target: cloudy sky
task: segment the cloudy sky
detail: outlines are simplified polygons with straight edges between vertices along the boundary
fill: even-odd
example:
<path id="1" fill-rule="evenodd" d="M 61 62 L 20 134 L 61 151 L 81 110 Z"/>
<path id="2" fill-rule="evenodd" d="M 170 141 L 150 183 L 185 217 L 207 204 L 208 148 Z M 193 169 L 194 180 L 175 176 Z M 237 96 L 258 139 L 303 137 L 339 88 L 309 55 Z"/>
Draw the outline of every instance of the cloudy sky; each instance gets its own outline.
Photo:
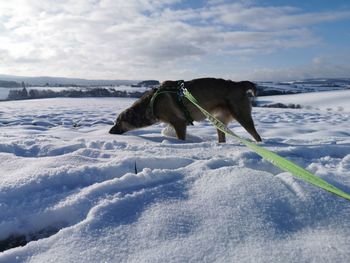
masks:
<path id="1" fill-rule="evenodd" d="M 350 77 L 350 0 L 248 0 L 244 1 L 212 0 L 37 0 L 0 0 L 0 74 L 7 74 L 27 76 L 48 76 L 77 77 L 93 79 L 189 79 L 206 76 L 221 77 L 233 79 L 268 80 L 281 80 L 316 77 Z"/>

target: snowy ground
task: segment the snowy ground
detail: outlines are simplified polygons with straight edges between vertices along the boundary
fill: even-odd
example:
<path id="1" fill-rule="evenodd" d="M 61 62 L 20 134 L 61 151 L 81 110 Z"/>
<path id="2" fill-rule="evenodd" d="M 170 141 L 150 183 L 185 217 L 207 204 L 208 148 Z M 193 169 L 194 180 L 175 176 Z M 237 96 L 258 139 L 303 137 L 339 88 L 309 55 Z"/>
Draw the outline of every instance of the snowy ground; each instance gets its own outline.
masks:
<path id="1" fill-rule="evenodd" d="M 40 240 L 0 253 L 0 262 L 266 262 L 350 262 L 350 202 L 294 178 L 288 174 L 279 170 L 230 138 L 227 144 L 217 144 L 215 129 L 206 121 L 189 128 L 189 141 L 183 142 L 161 135 L 164 125 L 157 125 L 123 135 L 109 135 L 108 131 L 118 112 L 130 105 L 134 99 L 104 98 L 83 98 L 79 99 L 57 99 L 0 102 L 0 240 L 13 240 L 19 237 Z M 314 105 L 312 109 L 285 109 L 253 108 L 256 126 L 264 141 L 261 145 L 297 163 L 350 194 L 350 111 L 345 101 L 350 102 L 350 91 L 334 92 L 327 111 L 317 105 L 315 93 L 300 95 L 303 100 Z M 240 135 L 249 137 L 241 127 L 234 123 L 229 126 Z M 280 102 L 277 97 L 268 97 L 269 101 Z"/>
<path id="2" fill-rule="evenodd" d="M 284 96 L 285 95 L 275 96 L 269 96 L 259 97 L 257 101 L 259 105 L 266 105 L 274 103 L 282 103 L 286 105 L 291 104 L 297 105 L 298 104 L 307 109 L 323 110 L 332 111 L 343 111 L 350 112 L 350 90 L 342 90 L 340 91 L 330 91 L 318 92 L 306 94 L 299 94 Z"/>

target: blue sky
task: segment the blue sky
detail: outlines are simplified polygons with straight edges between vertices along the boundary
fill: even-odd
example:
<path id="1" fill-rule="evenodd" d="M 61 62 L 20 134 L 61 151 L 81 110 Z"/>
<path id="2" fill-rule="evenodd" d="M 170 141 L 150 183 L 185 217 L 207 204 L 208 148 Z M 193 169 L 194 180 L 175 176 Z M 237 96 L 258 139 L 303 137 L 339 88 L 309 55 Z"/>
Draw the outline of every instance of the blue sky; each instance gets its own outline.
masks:
<path id="1" fill-rule="evenodd" d="M 297 1 L 257 0 L 235 1 L 213 0 L 190 1 L 172 0 L 68 0 L 64 1 L 44 0 L 31 1 L 27 0 L 13 0 L 0 2 L 0 74 L 8 74 L 30 76 L 53 76 L 76 77 L 95 79 L 189 79 L 207 76 L 235 79 L 266 80 L 283 80 L 322 77 L 350 77 L 350 1 Z"/>

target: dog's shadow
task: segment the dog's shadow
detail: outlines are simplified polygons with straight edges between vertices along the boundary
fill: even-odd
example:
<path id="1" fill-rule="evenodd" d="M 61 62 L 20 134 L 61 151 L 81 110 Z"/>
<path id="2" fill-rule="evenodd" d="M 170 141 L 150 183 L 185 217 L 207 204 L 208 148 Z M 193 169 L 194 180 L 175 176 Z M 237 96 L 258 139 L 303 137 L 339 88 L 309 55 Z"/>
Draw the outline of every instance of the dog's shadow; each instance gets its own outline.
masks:
<path id="1" fill-rule="evenodd" d="M 178 139 L 176 135 L 175 130 L 169 126 L 168 126 L 164 128 L 158 133 L 154 129 L 146 130 L 148 129 L 138 130 L 134 130 L 126 133 L 133 136 L 136 136 L 145 140 L 154 142 L 159 143 L 182 144 L 191 143 L 200 143 L 204 141 L 203 138 L 187 133 L 185 141 Z"/>
<path id="2" fill-rule="evenodd" d="M 188 134 L 185 141 L 179 139 L 175 137 L 173 137 L 162 135 L 157 135 L 153 134 L 150 136 L 151 135 L 139 134 L 131 134 L 133 135 L 143 139 L 149 141 L 157 143 L 162 143 L 179 144 L 196 143 L 200 143 L 204 141 L 203 139 L 197 136 L 192 135 Z"/>

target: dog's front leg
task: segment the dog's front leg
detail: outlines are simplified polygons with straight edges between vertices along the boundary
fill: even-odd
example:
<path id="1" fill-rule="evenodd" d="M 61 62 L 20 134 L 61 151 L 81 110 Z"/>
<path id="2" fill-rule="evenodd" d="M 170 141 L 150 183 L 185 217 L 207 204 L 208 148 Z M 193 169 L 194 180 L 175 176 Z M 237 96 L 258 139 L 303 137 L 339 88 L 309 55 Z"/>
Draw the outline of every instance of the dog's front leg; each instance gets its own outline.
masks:
<path id="1" fill-rule="evenodd" d="M 226 138 L 225 133 L 224 133 L 218 129 L 217 128 L 218 142 L 220 143 L 224 143 L 226 142 Z"/>
<path id="2" fill-rule="evenodd" d="M 185 140 L 186 138 L 186 134 L 187 122 L 185 121 L 179 120 L 173 123 L 170 124 L 174 127 L 174 128 L 176 132 L 177 138 L 181 140 Z"/>

